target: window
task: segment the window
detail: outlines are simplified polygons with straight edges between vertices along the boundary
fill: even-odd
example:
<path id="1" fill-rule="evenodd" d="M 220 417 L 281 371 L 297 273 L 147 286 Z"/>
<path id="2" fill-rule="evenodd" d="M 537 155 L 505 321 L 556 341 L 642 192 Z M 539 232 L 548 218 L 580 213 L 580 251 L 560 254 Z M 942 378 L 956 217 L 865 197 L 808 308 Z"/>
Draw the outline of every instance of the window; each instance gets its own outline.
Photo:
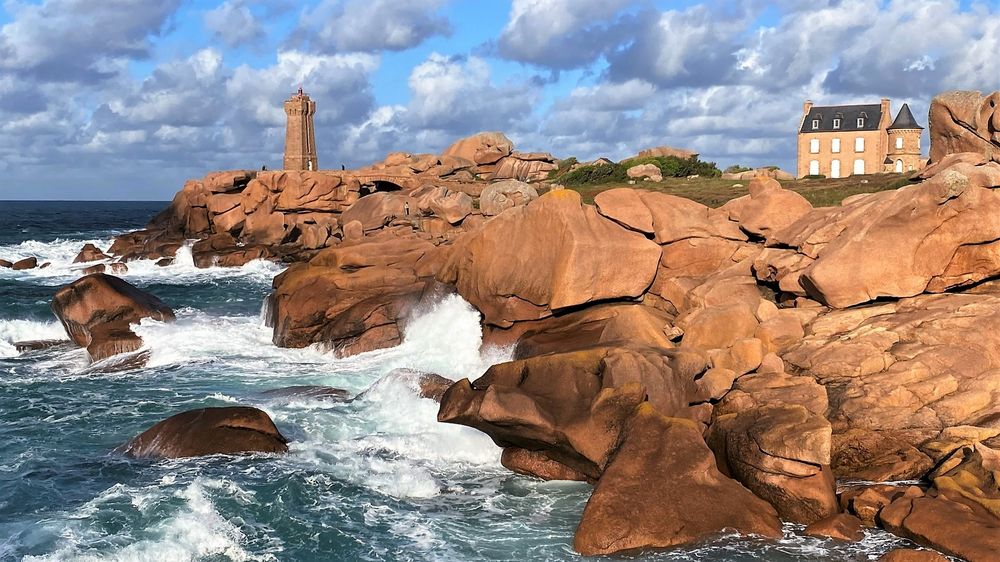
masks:
<path id="1" fill-rule="evenodd" d="M 895 163 L 895 172 L 898 173 L 902 173 L 903 171 L 903 164 L 902 160 L 897 160 Z"/>
<path id="2" fill-rule="evenodd" d="M 864 139 L 863 137 L 857 137 L 855 140 L 855 152 L 864 152 L 865 148 L 865 144 Z"/>
<path id="3" fill-rule="evenodd" d="M 835 118 L 833 121 L 833 129 L 839 129 L 841 125 L 842 120 L 839 118 Z"/>
<path id="4" fill-rule="evenodd" d="M 814 119 L 812 122 L 812 129 L 816 130 L 817 129 L 819 128 L 820 122 L 818 119 Z"/>
<path id="5" fill-rule="evenodd" d="M 901 137 L 897 137 L 895 143 L 896 149 L 902 149 L 904 146 L 904 139 Z"/>
<path id="6" fill-rule="evenodd" d="M 917 138 L 917 150 L 919 151 L 921 147 L 921 138 L 919 135 Z"/>
<path id="7" fill-rule="evenodd" d="M 819 160 L 812 160 L 809 164 L 809 175 L 815 176 L 819 175 Z"/>
<path id="8" fill-rule="evenodd" d="M 811 139 L 810 142 L 810 153 L 814 154 L 819 153 L 820 149 L 820 140 L 818 139 Z"/>
<path id="9" fill-rule="evenodd" d="M 853 174 L 857 175 L 861 175 L 865 174 L 865 163 L 863 159 L 856 159 L 854 162 Z"/>
<path id="10" fill-rule="evenodd" d="M 834 153 L 840 153 L 841 149 L 841 140 L 838 138 L 836 138 L 831 140 L 831 151 Z"/>
<path id="11" fill-rule="evenodd" d="M 865 118 L 860 116 L 857 120 L 857 127 L 862 129 L 865 125 Z"/>
<path id="12" fill-rule="evenodd" d="M 831 163 L 831 169 L 830 178 L 841 178 L 840 164 L 841 164 L 839 160 L 833 160 Z"/>

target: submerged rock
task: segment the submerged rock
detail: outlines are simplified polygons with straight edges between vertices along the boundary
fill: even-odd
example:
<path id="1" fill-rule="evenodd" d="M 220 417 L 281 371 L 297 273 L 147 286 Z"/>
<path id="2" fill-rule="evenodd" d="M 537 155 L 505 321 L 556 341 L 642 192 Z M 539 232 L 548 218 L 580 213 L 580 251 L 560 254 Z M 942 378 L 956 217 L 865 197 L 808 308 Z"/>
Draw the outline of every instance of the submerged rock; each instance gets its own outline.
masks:
<path id="1" fill-rule="evenodd" d="M 130 329 L 130 325 L 146 317 L 167 322 L 175 320 L 174 312 L 156 297 L 116 277 L 102 273 L 84 276 L 69 285 L 62 288 L 54 295 L 51 307 L 72 340 L 81 347 L 86 347 L 92 361 L 96 361 L 118 354 L 138 350 L 142 345 L 142 340 Z"/>
<path id="2" fill-rule="evenodd" d="M 345 390 L 327 386 L 309 385 L 299 385 L 267 390 L 260 393 L 260 396 L 269 399 L 287 400 L 302 399 L 326 400 L 337 401 L 345 401 L 351 399 L 351 394 Z"/>
<path id="3" fill-rule="evenodd" d="M 153 426 L 118 449 L 121 453 L 140 458 L 172 458 L 191 457 L 218 454 L 233 454 L 259 452 L 266 453 L 287 453 L 287 439 L 283 437 L 267 414 L 259 409 L 250 407 L 198 408 L 175 415 Z"/>

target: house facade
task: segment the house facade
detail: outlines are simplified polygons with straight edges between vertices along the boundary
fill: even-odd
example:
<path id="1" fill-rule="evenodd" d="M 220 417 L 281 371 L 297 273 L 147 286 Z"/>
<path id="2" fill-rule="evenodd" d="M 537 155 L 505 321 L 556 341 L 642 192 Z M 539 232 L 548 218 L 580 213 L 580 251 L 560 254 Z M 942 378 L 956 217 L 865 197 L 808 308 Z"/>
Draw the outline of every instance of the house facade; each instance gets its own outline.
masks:
<path id="1" fill-rule="evenodd" d="M 810 101 L 805 101 L 798 136 L 798 154 L 797 177 L 822 176 L 833 178 L 888 172 L 904 172 L 919 169 L 922 164 L 920 140 L 923 128 L 917 124 L 906 103 L 893 120 L 890 100 L 884 97 L 879 104 L 816 106 Z"/>

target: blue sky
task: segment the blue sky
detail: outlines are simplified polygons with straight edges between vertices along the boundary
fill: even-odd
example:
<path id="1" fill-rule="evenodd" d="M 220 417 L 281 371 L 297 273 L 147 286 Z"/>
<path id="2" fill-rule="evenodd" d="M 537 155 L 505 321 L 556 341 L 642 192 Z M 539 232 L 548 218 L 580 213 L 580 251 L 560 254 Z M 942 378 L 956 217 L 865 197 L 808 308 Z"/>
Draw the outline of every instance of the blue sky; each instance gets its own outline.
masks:
<path id="1" fill-rule="evenodd" d="M 692 148 L 718 164 L 777 165 L 794 170 L 795 132 L 804 98 L 828 105 L 892 98 L 894 110 L 907 101 L 922 122 L 932 95 L 948 89 L 1000 89 L 1000 0 L 717 0 L 708 2 L 645 0 L 1 0 L 0 13 L 0 199 L 169 199 L 187 178 L 215 169 L 279 165 L 283 139 L 281 101 L 301 82 L 318 102 L 317 131 L 321 167 L 358 166 L 378 160 L 390 151 L 439 152 L 454 139 L 483 130 L 504 130 L 521 150 L 546 150 L 557 156 L 624 158 L 652 145 Z"/>

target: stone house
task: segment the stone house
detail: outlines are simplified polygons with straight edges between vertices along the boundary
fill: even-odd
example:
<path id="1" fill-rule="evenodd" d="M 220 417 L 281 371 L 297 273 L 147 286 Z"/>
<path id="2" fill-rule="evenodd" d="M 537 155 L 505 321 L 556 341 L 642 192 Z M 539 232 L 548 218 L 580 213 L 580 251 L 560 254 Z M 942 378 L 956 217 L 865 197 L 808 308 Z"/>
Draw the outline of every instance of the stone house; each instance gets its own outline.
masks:
<path id="1" fill-rule="evenodd" d="M 921 154 L 921 139 L 923 128 L 915 120 L 907 104 L 903 104 L 894 121 L 891 116 L 891 101 L 884 97 L 879 104 L 828 106 L 814 106 L 812 101 L 805 101 L 798 136 L 798 154 L 797 177 L 822 175 L 831 178 L 887 172 L 900 173 L 920 169 L 923 165 Z"/>

